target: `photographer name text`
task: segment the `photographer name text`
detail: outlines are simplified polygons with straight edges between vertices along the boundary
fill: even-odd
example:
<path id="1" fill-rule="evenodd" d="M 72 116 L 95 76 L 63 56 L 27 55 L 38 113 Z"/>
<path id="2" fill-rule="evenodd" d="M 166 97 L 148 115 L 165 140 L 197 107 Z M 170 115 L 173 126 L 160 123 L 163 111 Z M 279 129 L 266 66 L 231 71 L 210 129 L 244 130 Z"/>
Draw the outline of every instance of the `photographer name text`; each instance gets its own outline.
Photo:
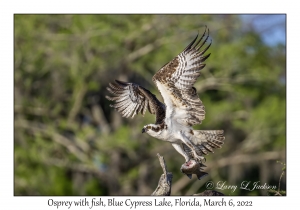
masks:
<path id="1" fill-rule="evenodd" d="M 239 186 L 237 185 L 230 185 L 225 181 L 218 181 L 217 183 L 211 182 L 213 181 L 209 181 L 205 183 L 206 189 L 212 190 L 210 189 L 226 190 L 230 190 L 233 192 L 235 192 L 237 188 L 244 190 L 250 191 L 259 190 L 276 190 L 277 187 L 273 185 L 270 185 L 266 183 L 263 183 L 263 184 L 259 181 L 254 182 L 248 181 L 243 181 Z"/>

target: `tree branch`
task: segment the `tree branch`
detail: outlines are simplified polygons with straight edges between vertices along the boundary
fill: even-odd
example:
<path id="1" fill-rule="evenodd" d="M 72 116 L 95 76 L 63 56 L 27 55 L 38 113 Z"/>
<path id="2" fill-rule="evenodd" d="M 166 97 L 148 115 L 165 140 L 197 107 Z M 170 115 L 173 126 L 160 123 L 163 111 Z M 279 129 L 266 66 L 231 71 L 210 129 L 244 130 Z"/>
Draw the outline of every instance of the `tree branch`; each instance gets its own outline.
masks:
<path id="1" fill-rule="evenodd" d="M 159 153 L 157 153 L 158 159 L 159 157 L 160 164 L 162 168 L 164 173 L 162 174 L 158 183 L 158 185 L 156 189 L 151 195 L 154 196 L 168 196 L 171 194 L 171 190 L 172 180 L 173 176 L 171 172 L 167 172 L 167 167 L 164 159 L 162 155 L 161 157 Z"/>

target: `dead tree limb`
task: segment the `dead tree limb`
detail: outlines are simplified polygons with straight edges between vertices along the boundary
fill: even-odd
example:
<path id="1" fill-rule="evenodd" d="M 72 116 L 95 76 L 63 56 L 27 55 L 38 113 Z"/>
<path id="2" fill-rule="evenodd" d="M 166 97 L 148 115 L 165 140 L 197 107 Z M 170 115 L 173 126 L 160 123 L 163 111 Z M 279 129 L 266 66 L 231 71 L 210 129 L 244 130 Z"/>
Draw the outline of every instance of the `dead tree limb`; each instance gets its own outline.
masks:
<path id="1" fill-rule="evenodd" d="M 193 194 L 193 196 L 226 196 L 222 193 L 214 190 L 205 190 L 204 192 L 197 194 Z"/>
<path id="2" fill-rule="evenodd" d="M 160 156 L 159 152 L 158 154 L 157 152 L 158 159 L 159 157 L 160 164 L 162 168 L 164 173 L 162 174 L 158 183 L 158 185 L 156 189 L 151 195 L 154 196 L 168 196 L 171 194 L 171 190 L 172 180 L 173 176 L 172 173 L 167 171 L 167 167 L 163 156 Z"/>

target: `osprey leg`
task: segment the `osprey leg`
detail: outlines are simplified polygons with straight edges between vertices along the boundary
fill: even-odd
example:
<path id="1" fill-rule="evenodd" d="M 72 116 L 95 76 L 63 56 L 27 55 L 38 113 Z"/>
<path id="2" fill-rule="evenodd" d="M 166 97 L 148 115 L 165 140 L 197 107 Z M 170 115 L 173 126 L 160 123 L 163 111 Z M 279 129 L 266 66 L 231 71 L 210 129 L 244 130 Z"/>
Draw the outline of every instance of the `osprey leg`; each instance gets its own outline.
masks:
<path id="1" fill-rule="evenodd" d="M 181 130 L 179 133 L 181 138 L 180 139 L 184 144 L 190 148 L 193 153 L 193 155 L 194 159 L 199 161 L 202 162 L 202 160 L 206 159 L 204 157 L 197 154 L 195 146 L 191 143 L 191 142 Z"/>
<path id="2" fill-rule="evenodd" d="M 180 145 L 176 143 L 172 143 L 172 145 L 176 150 L 176 151 L 182 155 L 185 159 L 186 162 L 190 161 L 189 160 L 189 156 L 186 154 L 181 146 L 182 145 Z"/>

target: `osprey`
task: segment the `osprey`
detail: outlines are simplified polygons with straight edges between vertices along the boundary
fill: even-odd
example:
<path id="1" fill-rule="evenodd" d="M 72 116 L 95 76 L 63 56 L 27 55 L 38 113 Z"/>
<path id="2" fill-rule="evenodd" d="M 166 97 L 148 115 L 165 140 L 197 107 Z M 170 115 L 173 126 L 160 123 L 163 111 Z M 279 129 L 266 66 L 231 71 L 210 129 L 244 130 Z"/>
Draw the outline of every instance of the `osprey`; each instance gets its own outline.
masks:
<path id="1" fill-rule="evenodd" d="M 199 40 L 198 35 L 182 52 L 169 62 L 162 67 L 152 78 L 163 98 L 164 103 L 160 102 L 150 91 L 137 84 L 124 82 L 115 80 L 115 83 L 109 83 L 108 91 L 115 96 L 106 96 L 107 99 L 116 103 L 110 106 L 113 107 L 124 117 L 133 117 L 140 112 L 143 116 L 147 110 L 156 116 L 156 120 L 154 124 L 148 124 L 143 127 L 142 132 L 163 141 L 170 142 L 175 149 L 185 158 L 187 167 L 189 160 L 193 159 L 201 162 L 205 158 L 202 156 L 214 151 L 213 148 L 220 148 L 225 138 L 223 134 L 223 130 L 194 130 L 192 126 L 197 124 L 201 124 L 205 117 L 205 108 L 197 93 L 196 88 L 193 86 L 200 74 L 200 70 L 205 67 L 204 61 L 210 56 L 211 53 L 204 55 L 211 45 L 211 41 L 203 50 L 202 48 L 206 42 L 209 36 L 209 31 L 205 30 L 203 34 Z"/>

